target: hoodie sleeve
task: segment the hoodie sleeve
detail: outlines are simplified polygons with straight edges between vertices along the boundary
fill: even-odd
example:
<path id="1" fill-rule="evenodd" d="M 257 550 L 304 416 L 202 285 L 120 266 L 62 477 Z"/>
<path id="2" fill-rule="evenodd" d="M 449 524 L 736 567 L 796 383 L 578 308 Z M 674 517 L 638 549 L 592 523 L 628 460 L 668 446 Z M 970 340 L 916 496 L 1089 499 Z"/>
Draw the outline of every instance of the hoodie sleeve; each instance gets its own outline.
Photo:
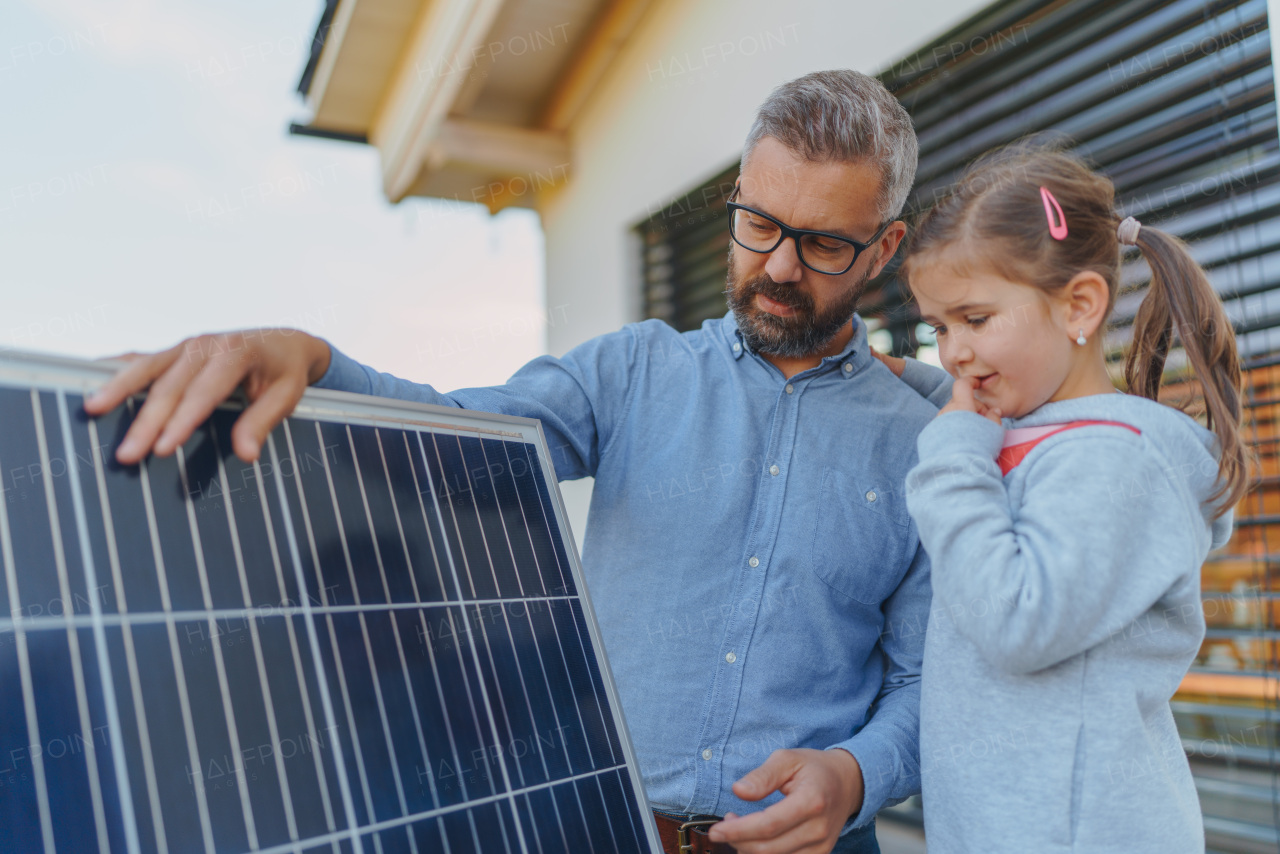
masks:
<path id="1" fill-rule="evenodd" d="M 932 559 L 935 614 L 946 614 L 992 665 L 1012 673 L 1030 673 L 1056 664 L 1102 643 L 1146 612 L 1187 573 L 1197 571 L 1203 554 L 1196 532 L 1205 522 L 1189 516 L 1184 488 L 1142 437 L 1112 426 L 1083 427 L 1048 440 L 1025 460 L 1025 492 L 1015 518 L 996 459 L 1003 428 L 972 412 L 952 412 L 937 417 L 918 437 L 919 463 L 907 476 L 907 504 Z"/>

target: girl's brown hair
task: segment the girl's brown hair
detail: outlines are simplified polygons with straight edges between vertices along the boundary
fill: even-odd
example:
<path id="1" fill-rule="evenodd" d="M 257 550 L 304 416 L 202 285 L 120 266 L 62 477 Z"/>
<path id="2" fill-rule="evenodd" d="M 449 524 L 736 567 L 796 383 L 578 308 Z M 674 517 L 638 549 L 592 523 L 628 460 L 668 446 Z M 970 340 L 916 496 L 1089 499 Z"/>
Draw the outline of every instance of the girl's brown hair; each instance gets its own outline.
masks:
<path id="1" fill-rule="evenodd" d="M 1080 271 L 1091 270 L 1102 276 L 1109 285 L 1108 317 L 1118 294 L 1121 250 L 1116 230 L 1122 218 L 1115 212 L 1113 183 L 1070 154 L 1040 145 L 1023 142 L 986 155 L 967 169 L 954 189 L 919 220 L 900 274 L 910 288 L 911 269 L 946 252 L 949 261 L 976 264 L 1008 280 L 1056 293 Z M 1133 320 L 1133 339 L 1125 361 L 1125 378 L 1130 392 L 1157 401 L 1165 364 L 1175 332 L 1202 387 L 1208 426 L 1218 438 L 1220 486 L 1209 501 L 1221 499 L 1215 518 L 1234 506 L 1248 490 L 1248 450 L 1241 433 L 1242 378 L 1233 327 L 1217 294 L 1181 239 L 1145 225 L 1139 231 L 1135 242 L 1151 271 L 1150 287 Z M 1047 187 L 1061 206 L 1068 228 L 1066 239 L 1056 240 L 1050 234 L 1040 188 Z"/>

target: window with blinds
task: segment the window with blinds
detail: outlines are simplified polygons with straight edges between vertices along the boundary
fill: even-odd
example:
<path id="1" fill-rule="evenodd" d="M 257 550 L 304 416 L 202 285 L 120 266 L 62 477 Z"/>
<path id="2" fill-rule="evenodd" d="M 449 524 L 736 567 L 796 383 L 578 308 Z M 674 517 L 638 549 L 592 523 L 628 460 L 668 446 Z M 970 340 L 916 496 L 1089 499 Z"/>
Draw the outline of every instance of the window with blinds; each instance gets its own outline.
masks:
<path id="1" fill-rule="evenodd" d="M 722 316 L 727 310 L 725 296 L 727 257 L 730 241 L 725 204 L 733 189 L 739 166 L 735 164 L 684 196 L 655 205 L 653 214 L 635 228 L 641 240 L 645 317 L 663 319 L 680 331 L 696 330 L 705 319 Z"/>
<path id="2" fill-rule="evenodd" d="M 906 214 L 909 224 L 942 195 L 964 165 L 988 149 L 1035 133 L 1058 135 L 1115 181 L 1121 210 L 1182 237 L 1205 268 L 1234 320 L 1246 375 L 1249 436 L 1260 461 L 1254 488 L 1237 509 L 1235 535 L 1203 568 L 1203 601 L 1208 630 L 1200 655 L 1171 705 L 1196 776 L 1211 851 L 1275 852 L 1280 845 L 1280 777 L 1277 773 L 1280 679 L 1277 669 L 1280 549 L 1280 150 L 1266 0 L 1012 0 L 994 4 L 879 75 L 912 114 L 920 141 L 920 168 Z M 641 222 L 647 312 L 685 330 L 725 311 L 723 290 L 728 237 L 722 211 L 737 165 Z M 929 341 L 896 276 L 896 263 L 883 273 L 861 314 L 890 335 L 896 352 L 914 352 Z M 1125 258 L 1122 293 L 1107 334 L 1119 383 L 1120 355 L 1149 274 L 1136 251 Z M 1195 403 L 1196 388 L 1175 351 L 1168 360 L 1167 401 Z"/>

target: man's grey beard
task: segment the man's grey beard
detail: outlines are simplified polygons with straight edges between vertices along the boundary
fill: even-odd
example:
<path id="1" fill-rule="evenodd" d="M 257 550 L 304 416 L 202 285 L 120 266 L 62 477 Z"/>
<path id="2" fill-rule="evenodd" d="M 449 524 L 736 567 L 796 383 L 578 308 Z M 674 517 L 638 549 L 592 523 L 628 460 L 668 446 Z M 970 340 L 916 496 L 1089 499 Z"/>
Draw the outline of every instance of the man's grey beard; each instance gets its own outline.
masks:
<path id="1" fill-rule="evenodd" d="M 843 328 L 849 324 L 870 279 L 869 270 L 823 312 L 816 314 L 812 297 L 793 286 L 777 284 L 766 274 L 741 282 L 734 282 L 732 253 L 725 295 L 745 341 L 754 351 L 784 358 L 805 358 L 823 351 Z M 770 299 L 794 309 L 795 313 L 788 317 L 779 317 L 757 308 L 754 303 L 755 294 L 761 294 Z"/>

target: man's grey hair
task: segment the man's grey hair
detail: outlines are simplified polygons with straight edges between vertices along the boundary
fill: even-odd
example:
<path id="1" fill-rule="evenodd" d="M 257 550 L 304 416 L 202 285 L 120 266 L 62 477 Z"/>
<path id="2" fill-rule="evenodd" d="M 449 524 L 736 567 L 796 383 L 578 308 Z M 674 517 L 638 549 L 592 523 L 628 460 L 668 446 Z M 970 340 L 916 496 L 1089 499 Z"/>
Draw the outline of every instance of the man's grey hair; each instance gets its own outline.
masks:
<path id="1" fill-rule="evenodd" d="M 833 70 L 812 73 L 778 86 L 760 107 L 744 147 L 744 165 L 761 138 L 772 137 L 810 161 L 833 160 L 843 162 L 868 161 L 880 167 L 882 178 L 876 201 L 882 223 L 894 219 L 902 210 L 914 181 L 918 155 L 918 144 L 911 118 L 899 101 L 877 79 L 852 70 Z"/>

